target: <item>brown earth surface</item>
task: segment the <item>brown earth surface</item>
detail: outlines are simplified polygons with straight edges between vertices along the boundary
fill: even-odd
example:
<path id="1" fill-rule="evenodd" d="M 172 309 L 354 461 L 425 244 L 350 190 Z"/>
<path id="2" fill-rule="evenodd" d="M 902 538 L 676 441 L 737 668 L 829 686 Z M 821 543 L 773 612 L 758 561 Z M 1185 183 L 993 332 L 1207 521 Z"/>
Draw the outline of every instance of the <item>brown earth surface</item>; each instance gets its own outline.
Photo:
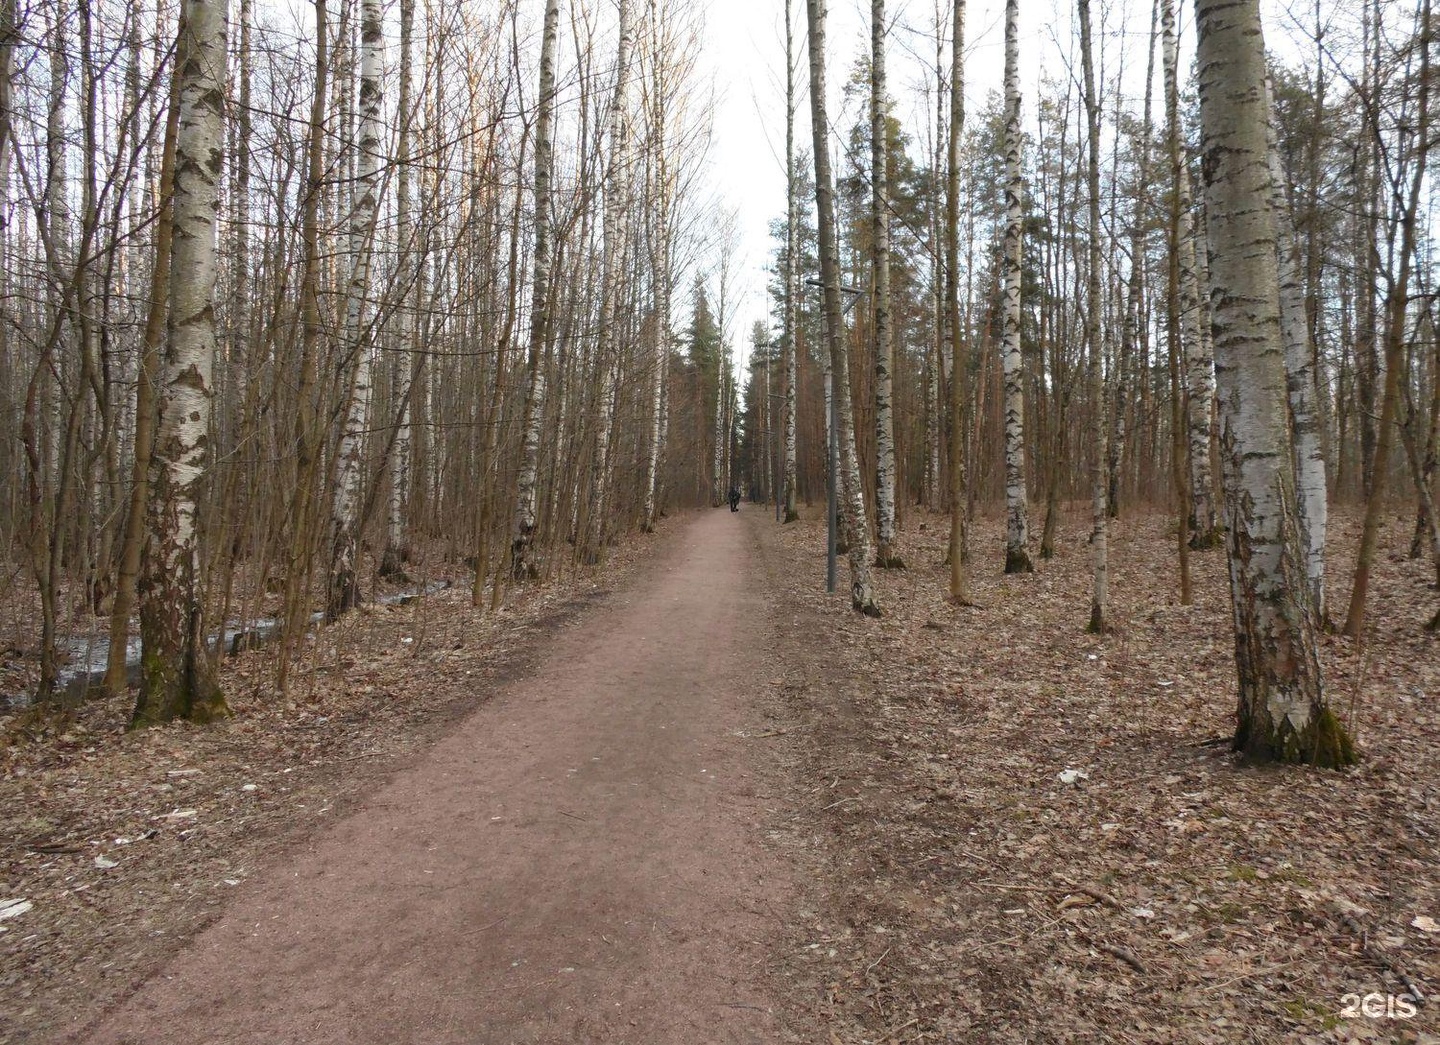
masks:
<path id="1" fill-rule="evenodd" d="M 500 615 L 479 615 L 462 592 L 355 614 L 317 636 L 307 662 L 308 691 L 284 700 L 269 691 L 266 654 L 240 656 L 226 670 L 237 718 L 215 727 L 122 732 L 124 707 L 96 702 L 72 716 L 11 718 L 0 783 L 0 901 L 25 896 L 36 905 L 0 928 L 0 1042 L 218 1042 L 817 1042 L 829 1045 L 899 1042 L 1437 1042 L 1434 1001 L 1405 1018 L 1405 997 L 1440 993 L 1440 645 L 1420 628 L 1436 603 L 1427 564 L 1404 558 L 1405 525 L 1387 527 L 1366 643 L 1327 639 L 1323 654 L 1333 705 L 1356 733 L 1364 762 L 1348 773 L 1246 768 L 1227 752 L 1234 692 L 1223 553 L 1196 554 L 1196 606 L 1173 600 L 1173 536 L 1161 515 L 1123 520 L 1112 533 L 1115 635 L 1084 634 L 1090 561 L 1079 510 L 1036 576 L 1002 576 L 1000 521 L 983 518 L 973 530 L 974 607 L 945 600 L 944 518 L 916 514 L 902 534 L 909 569 L 876 574 L 885 617 L 869 621 L 823 593 L 822 523 L 776 527 L 758 506 L 673 519 L 664 535 L 625 544 L 602 573 L 524 592 Z M 1341 512 L 1335 527 L 1331 591 L 1346 592 L 1355 521 Z M 1389 998 L 1390 1015 L 1346 1015 L 1347 995 Z"/>

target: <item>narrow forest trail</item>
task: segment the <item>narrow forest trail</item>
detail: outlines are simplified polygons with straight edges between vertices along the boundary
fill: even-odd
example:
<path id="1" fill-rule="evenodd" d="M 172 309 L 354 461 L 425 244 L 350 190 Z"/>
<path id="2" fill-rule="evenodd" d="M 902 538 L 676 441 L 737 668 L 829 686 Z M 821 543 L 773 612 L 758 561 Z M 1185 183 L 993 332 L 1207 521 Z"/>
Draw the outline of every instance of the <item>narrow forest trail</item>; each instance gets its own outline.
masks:
<path id="1" fill-rule="evenodd" d="M 510 683 L 416 763 L 369 796 L 352 815 L 249 883 L 227 912 L 107 1019 L 74 1039 L 100 1043 L 323 1043 L 760 1042 L 779 1040 L 782 1031 L 761 979 L 778 912 L 793 894 L 793 870 L 763 841 L 776 751 L 761 702 L 772 657 L 764 574 L 747 515 L 718 510 L 693 516 L 658 546 L 656 560 L 559 635 L 534 671 Z"/>

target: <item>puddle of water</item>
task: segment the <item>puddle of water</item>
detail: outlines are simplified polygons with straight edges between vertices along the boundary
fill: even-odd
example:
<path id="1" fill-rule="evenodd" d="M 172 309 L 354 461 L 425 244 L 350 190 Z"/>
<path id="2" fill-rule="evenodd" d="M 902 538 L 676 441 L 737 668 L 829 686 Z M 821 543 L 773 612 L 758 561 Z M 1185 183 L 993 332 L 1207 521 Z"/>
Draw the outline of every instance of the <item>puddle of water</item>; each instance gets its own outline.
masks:
<path id="1" fill-rule="evenodd" d="M 58 650 L 64 662 L 58 671 L 55 692 L 57 696 L 70 701 L 83 700 L 103 682 L 108 660 L 108 633 L 97 633 L 81 638 L 72 638 L 58 644 Z M 280 622 L 273 618 L 260 618 L 247 623 L 235 622 L 225 625 L 222 639 L 230 652 L 236 652 L 240 647 L 259 648 L 269 643 L 280 631 Z M 380 605 L 402 605 L 452 587 L 449 580 L 431 582 L 422 589 L 377 597 L 373 602 Z M 141 649 L 141 640 L 132 636 L 126 643 L 127 682 L 138 683 Z M 34 704 L 34 693 L 27 692 L 22 694 L 0 695 L 0 704 L 12 710 L 22 709 Z M 308 624 L 312 628 L 323 620 L 324 613 L 316 612 L 310 616 Z M 210 635 L 209 644 L 212 651 L 222 635 L 218 633 Z"/>

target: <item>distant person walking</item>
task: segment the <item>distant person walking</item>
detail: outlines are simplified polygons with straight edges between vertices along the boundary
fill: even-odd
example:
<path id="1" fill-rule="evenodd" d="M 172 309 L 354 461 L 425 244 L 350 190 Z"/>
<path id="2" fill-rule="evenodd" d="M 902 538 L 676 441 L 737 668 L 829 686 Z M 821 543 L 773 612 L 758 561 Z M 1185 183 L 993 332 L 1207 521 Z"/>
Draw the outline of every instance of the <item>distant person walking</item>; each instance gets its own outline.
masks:
<path id="1" fill-rule="evenodd" d="M 738 512 L 738 507 L 741 499 L 741 495 L 737 486 L 731 485 L 729 492 L 729 503 L 731 512 Z"/>

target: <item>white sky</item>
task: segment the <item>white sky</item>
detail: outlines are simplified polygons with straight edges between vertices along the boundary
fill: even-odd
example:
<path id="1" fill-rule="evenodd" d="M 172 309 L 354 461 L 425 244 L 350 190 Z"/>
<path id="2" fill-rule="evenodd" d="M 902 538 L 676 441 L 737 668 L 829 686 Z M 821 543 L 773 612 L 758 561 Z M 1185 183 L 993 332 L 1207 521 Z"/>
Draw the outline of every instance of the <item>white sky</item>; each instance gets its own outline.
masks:
<path id="1" fill-rule="evenodd" d="M 767 223 L 784 214 L 784 0 L 708 0 L 703 67 L 713 79 L 717 105 L 706 180 L 714 196 L 737 210 L 741 233 L 738 282 L 741 295 L 731 341 L 741 364 L 749 354 L 749 333 L 755 320 L 769 321 L 766 266 L 773 250 Z M 896 115 L 912 134 L 912 148 L 923 154 L 933 110 L 923 96 L 923 85 L 933 79 L 935 0 L 888 0 L 887 16 L 892 23 L 886 65 Z M 1063 78 L 1071 61 L 1078 72 L 1078 45 L 1073 28 L 1073 4 L 1064 0 L 1022 0 L 1020 7 L 1022 110 L 1027 123 L 1033 116 L 1041 76 Z M 1124 65 L 1123 88 L 1140 109 L 1152 0 L 1104 0 L 1095 3 L 1097 71 L 1107 110 L 1116 72 Z M 1002 89 L 1004 0 L 968 0 L 966 30 L 966 113 L 975 113 L 988 94 Z M 830 121 L 837 130 L 848 128 L 863 111 L 841 111 L 841 90 L 858 57 L 869 53 L 869 0 L 830 0 L 827 79 L 830 93 Z M 809 153 L 810 135 L 804 0 L 792 0 L 797 54 L 797 148 Z M 1275 2 L 1265 2 L 1267 45 L 1284 50 L 1292 25 Z M 1187 0 L 1177 0 L 1182 70 L 1189 70 L 1193 51 L 1193 4 Z M 1159 54 L 1157 43 L 1155 115 L 1161 119 Z M 840 169 L 840 155 L 832 140 L 832 162 Z"/>
<path id="2" fill-rule="evenodd" d="M 715 194 L 738 207 L 742 231 L 741 269 L 744 289 L 733 342 L 740 361 L 748 355 L 749 332 L 755 320 L 769 320 L 766 269 L 773 247 L 767 224 L 784 213 L 784 0 L 709 0 L 705 61 L 714 78 L 717 103 L 708 178 Z M 892 24 L 887 51 L 887 72 L 896 115 L 910 132 L 917 158 L 923 160 L 933 120 L 933 102 L 924 99 L 924 84 L 933 81 L 935 0 L 888 0 L 887 17 Z M 1023 111 L 1030 118 L 1040 76 L 1064 76 L 1070 21 L 1068 6 L 1057 11 L 1057 0 L 1022 0 L 1020 34 Z M 859 59 L 870 52 L 869 0 L 830 0 L 827 76 L 832 127 L 841 133 L 864 115 L 859 98 L 842 111 L 842 87 Z M 966 111 L 973 114 L 990 92 L 1002 90 L 1004 0 L 968 0 L 966 30 Z M 1150 2 L 1095 4 L 1097 16 L 1107 9 L 1100 77 L 1103 81 L 1118 66 L 1123 45 L 1128 65 L 1139 65 L 1135 78 L 1143 83 L 1145 38 L 1149 33 Z M 798 68 L 796 147 L 809 155 L 808 55 L 803 0 L 793 0 Z M 842 170 L 842 157 L 832 138 L 832 164 Z M 1122 26 L 1138 35 L 1123 39 Z M 942 17 L 950 18 L 947 2 Z"/>

